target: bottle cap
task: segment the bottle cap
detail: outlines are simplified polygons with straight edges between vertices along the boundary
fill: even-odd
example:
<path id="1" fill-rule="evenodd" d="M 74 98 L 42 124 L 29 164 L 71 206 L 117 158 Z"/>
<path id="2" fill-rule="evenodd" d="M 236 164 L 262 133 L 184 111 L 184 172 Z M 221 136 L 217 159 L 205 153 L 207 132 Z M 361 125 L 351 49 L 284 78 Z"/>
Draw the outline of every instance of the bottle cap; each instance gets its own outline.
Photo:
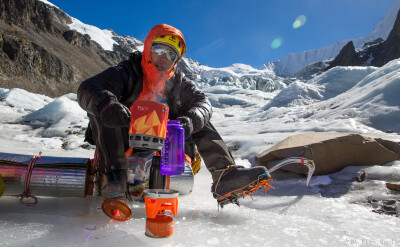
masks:
<path id="1" fill-rule="evenodd" d="M 116 199 L 106 199 L 102 204 L 102 209 L 105 214 L 111 218 L 118 221 L 125 221 L 130 219 L 132 215 L 132 213 L 129 207 L 124 203 Z"/>

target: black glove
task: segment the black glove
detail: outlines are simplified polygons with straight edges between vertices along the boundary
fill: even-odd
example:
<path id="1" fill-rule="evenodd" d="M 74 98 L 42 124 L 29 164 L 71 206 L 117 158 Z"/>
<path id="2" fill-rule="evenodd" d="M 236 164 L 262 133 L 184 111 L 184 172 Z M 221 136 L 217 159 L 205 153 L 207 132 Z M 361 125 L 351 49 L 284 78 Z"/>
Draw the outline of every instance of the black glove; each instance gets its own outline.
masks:
<path id="1" fill-rule="evenodd" d="M 130 110 L 125 106 L 115 100 L 111 100 L 101 108 L 100 113 L 101 120 L 105 126 L 110 127 L 108 128 L 125 127 L 129 127 L 130 124 L 131 114 Z"/>
<path id="2" fill-rule="evenodd" d="M 189 117 L 185 116 L 181 116 L 181 117 L 176 118 L 181 121 L 180 122 L 182 127 L 185 131 L 185 139 L 187 139 L 192 135 L 194 130 L 193 126 L 192 121 Z"/>

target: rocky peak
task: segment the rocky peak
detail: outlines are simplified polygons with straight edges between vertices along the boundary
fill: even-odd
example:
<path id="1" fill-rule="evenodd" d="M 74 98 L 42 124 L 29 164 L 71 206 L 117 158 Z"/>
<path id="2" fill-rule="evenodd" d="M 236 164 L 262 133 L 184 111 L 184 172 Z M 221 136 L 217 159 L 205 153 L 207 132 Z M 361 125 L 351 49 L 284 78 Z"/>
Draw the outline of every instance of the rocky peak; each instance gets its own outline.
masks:
<path id="1" fill-rule="evenodd" d="M 327 69 L 338 66 L 357 66 L 361 64 L 360 58 L 358 56 L 355 50 L 355 47 L 352 41 L 351 41 L 346 44 L 335 58 L 331 63 Z"/>
<path id="2" fill-rule="evenodd" d="M 399 12 L 398 12 L 396 20 L 394 24 L 393 28 L 390 33 L 387 40 L 397 39 L 398 41 L 400 38 L 400 9 Z"/>
<path id="3" fill-rule="evenodd" d="M 373 46 L 383 42 L 384 40 L 380 38 L 377 39 L 373 41 L 369 42 L 368 42 L 363 45 L 362 49 L 368 48 L 369 46 Z"/>
<path id="4" fill-rule="evenodd" d="M 116 65 L 121 61 L 128 58 L 129 53 L 137 50 L 142 43 L 135 39 L 122 36 L 116 36 L 116 41 L 118 45 L 114 45 L 114 51 L 106 51 L 88 35 L 81 34 L 75 30 L 70 30 L 68 24 L 72 23 L 72 19 L 60 9 L 37 0 L 1 0 L 0 6 L 0 87 L 7 88 L 19 87 L 35 93 L 39 93 L 54 97 L 71 92 L 75 93 L 77 88 L 83 80 L 96 74 L 111 66 Z"/>
<path id="5" fill-rule="evenodd" d="M 185 57 L 178 62 L 177 67 L 179 69 L 190 79 L 193 80 L 198 79 L 202 70 L 201 65 L 196 61 L 192 59 Z"/>
<path id="6" fill-rule="evenodd" d="M 382 52 L 376 56 L 375 55 L 375 59 L 372 62 L 372 64 L 378 66 L 382 66 L 388 62 L 392 60 L 396 59 L 400 57 L 400 9 L 397 15 L 397 16 L 397 17 L 392 30 L 391 31 L 387 39 L 387 40 L 382 43 Z"/>
<path id="7" fill-rule="evenodd" d="M 345 45 L 340 52 L 330 64 L 327 69 L 337 66 L 373 66 L 380 67 L 391 61 L 395 59 L 400 58 L 400 9 L 399 11 L 396 20 L 390 33 L 388 37 L 385 41 L 378 39 L 372 42 L 366 43 L 363 48 L 356 52 L 353 42 L 350 42 Z"/>

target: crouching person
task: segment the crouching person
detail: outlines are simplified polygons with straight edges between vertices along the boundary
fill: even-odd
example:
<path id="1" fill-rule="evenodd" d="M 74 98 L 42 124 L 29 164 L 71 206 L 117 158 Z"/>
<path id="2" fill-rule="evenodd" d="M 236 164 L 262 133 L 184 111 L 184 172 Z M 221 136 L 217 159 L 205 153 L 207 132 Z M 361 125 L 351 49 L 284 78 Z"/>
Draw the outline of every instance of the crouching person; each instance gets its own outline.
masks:
<path id="1" fill-rule="evenodd" d="M 94 76 L 82 82 L 78 90 L 78 101 L 80 105 L 88 114 L 90 121 L 86 139 L 91 139 L 98 151 L 99 157 L 99 170 L 107 176 L 107 181 L 101 189 L 102 194 L 106 196 L 115 193 L 124 193 L 127 187 L 127 161 L 124 152 L 129 148 L 128 133 L 131 115 L 136 112 L 130 112 L 129 108 L 136 100 L 150 100 L 165 103 L 170 107 L 169 119 L 179 119 L 185 131 L 186 144 L 184 152 L 193 159 L 195 146 L 202 157 L 207 168 L 211 173 L 213 181 L 211 192 L 221 205 L 235 201 L 238 195 L 258 189 L 264 180 L 271 178 L 265 167 L 245 168 L 235 165 L 235 161 L 223 140 L 211 123 L 212 107 L 205 94 L 198 90 L 193 82 L 184 76 L 176 67 L 178 62 L 186 51 L 186 45 L 182 33 L 174 27 L 161 23 L 153 28 L 145 40 L 143 53 L 138 51 L 132 54 L 129 59 Z"/>

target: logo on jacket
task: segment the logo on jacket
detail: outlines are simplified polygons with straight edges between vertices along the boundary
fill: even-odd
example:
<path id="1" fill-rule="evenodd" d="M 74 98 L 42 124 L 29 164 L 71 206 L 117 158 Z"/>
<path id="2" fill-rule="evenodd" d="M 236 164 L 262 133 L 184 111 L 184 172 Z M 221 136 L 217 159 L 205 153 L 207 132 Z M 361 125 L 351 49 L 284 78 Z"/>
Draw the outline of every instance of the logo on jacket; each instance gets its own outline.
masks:
<path id="1" fill-rule="evenodd" d="M 147 107 L 137 106 L 137 109 L 140 111 L 146 111 L 150 108 Z"/>

